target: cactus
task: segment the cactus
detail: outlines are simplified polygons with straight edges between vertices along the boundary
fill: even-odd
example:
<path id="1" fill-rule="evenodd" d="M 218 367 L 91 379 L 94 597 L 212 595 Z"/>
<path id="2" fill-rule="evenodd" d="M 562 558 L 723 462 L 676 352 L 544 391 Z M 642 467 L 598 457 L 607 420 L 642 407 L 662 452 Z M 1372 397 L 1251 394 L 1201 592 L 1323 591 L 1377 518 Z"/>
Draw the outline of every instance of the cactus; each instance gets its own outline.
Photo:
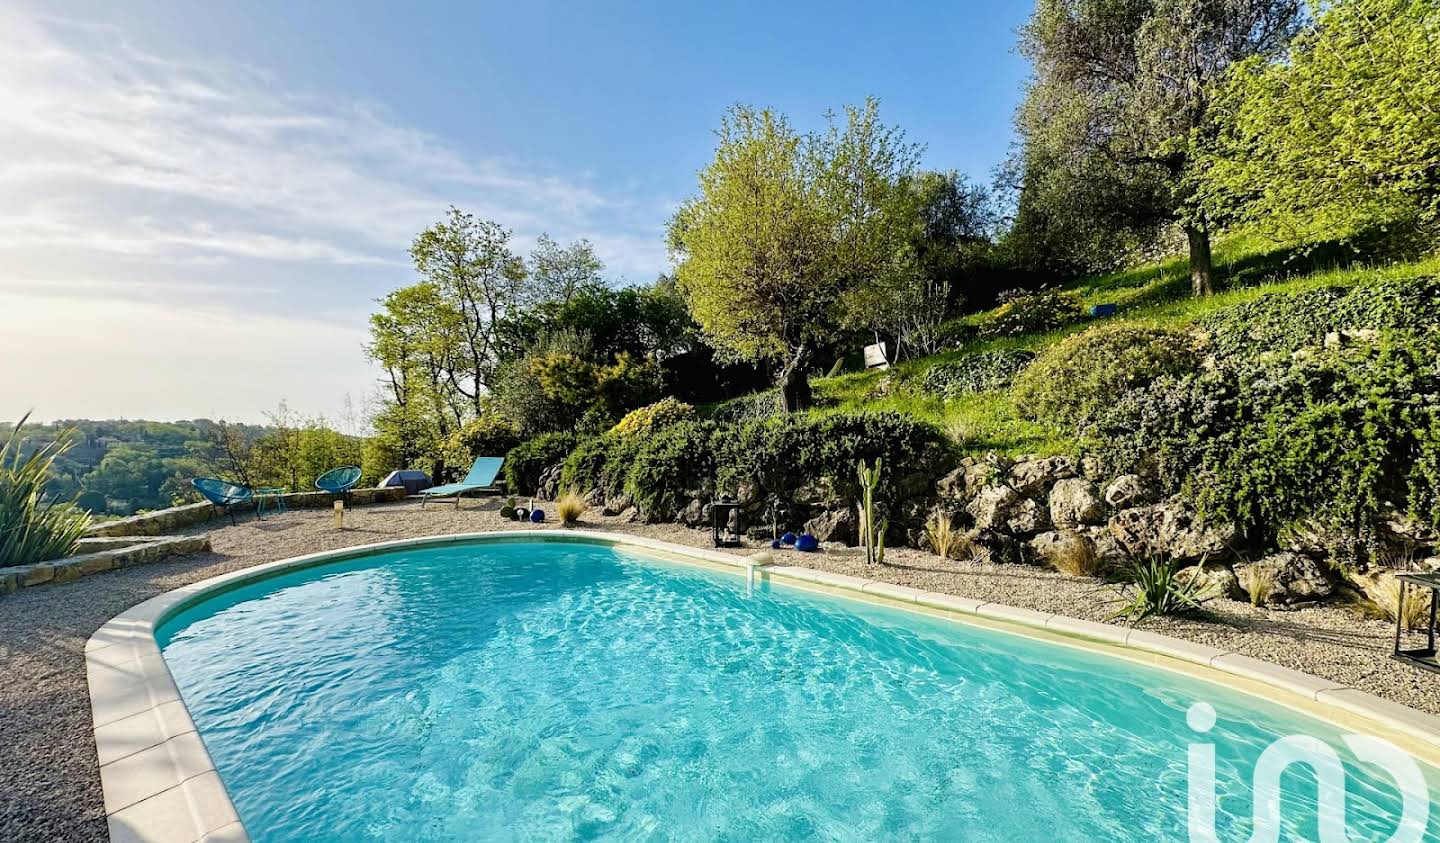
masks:
<path id="1" fill-rule="evenodd" d="M 877 458 L 873 468 L 868 468 L 862 459 L 858 464 L 857 471 L 861 492 L 861 499 L 858 504 L 860 520 L 861 545 L 865 548 L 866 564 L 883 564 L 884 556 L 884 538 L 888 525 L 885 519 L 877 518 L 875 496 L 882 470 L 882 460 Z"/>

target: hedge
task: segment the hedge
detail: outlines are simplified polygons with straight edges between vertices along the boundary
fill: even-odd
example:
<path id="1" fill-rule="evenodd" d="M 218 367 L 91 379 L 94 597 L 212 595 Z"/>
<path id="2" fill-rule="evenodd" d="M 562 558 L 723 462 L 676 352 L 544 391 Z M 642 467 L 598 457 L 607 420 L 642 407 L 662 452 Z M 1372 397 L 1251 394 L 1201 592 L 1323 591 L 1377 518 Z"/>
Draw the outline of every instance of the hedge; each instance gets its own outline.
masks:
<path id="1" fill-rule="evenodd" d="M 1378 525 L 1396 511 L 1408 512 L 1423 523 L 1440 528 L 1440 349 L 1440 337 L 1393 332 L 1366 343 L 1289 355 L 1232 360 L 1207 372 L 1159 378 L 1146 389 L 1125 396 L 1106 414 L 1100 429 L 1104 457 L 1114 470 L 1148 469 L 1192 499 L 1206 518 L 1239 524 L 1256 544 L 1270 544 L 1296 524 L 1307 523 L 1349 537 L 1351 551 L 1378 550 Z"/>
<path id="2" fill-rule="evenodd" d="M 939 363 L 926 370 L 921 383 L 925 391 L 949 398 L 975 393 L 1002 389 L 1009 386 L 1018 373 L 1035 358 L 1035 353 L 1022 350 L 1000 350 L 963 355 L 956 360 Z"/>
<path id="3" fill-rule="evenodd" d="M 1328 287 L 1291 294 L 1270 293 L 1246 303 L 1223 309 L 1199 320 L 1197 325 L 1208 334 L 1210 347 L 1218 357 L 1252 357 L 1267 352 L 1293 352 L 1305 347 L 1323 344 L 1326 335 L 1333 332 L 1360 329 L 1382 329 L 1421 330 L 1440 326 L 1440 278 L 1429 277 L 1402 281 L 1383 281 L 1348 287 Z"/>
<path id="4" fill-rule="evenodd" d="M 574 434 L 558 432 L 543 434 L 527 441 L 510 450 L 506 456 L 504 470 L 507 487 L 511 493 L 523 495 L 534 494 L 538 487 L 540 476 L 545 469 L 564 460 L 576 444 Z"/>

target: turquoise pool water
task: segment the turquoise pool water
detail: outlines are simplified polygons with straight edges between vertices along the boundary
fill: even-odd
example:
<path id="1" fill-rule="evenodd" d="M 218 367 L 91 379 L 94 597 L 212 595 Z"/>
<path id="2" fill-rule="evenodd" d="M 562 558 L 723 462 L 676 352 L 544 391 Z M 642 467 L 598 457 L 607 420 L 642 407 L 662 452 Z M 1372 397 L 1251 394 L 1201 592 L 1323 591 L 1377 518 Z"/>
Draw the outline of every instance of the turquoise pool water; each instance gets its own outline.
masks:
<path id="1" fill-rule="evenodd" d="M 746 594 L 743 578 L 580 543 L 515 542 L 389 552 L 278 576 L 210 599 L 174 617 L 159 630 L 159 645 L 255 843 L 284 841 L 561 840 L 565 839 L 1131 841 L 1186 840 L 1187 744 L 1201 739 L 1217 746 L 1220 841 L 1248 838 L 1251 812 L 1250 772 L 1260 751 L 1278 736 L 1300 732 L 1327 740 L 1345 758 L 1351 840 L 1382 840 L 1396 827 L 1401 797 L 1389 778 L 1345 752 L 1336 729 L 1246 695 L 1160 670 L 1000 632 L 781 587 Z M 1282 778 L 1286 839 L 1316 839 L 1315 776 L 1298 766 Z M 1213 705 L 1219 720 L 1203 737 L 1187 727 L 1186 712 L 1195 701 Z"/>

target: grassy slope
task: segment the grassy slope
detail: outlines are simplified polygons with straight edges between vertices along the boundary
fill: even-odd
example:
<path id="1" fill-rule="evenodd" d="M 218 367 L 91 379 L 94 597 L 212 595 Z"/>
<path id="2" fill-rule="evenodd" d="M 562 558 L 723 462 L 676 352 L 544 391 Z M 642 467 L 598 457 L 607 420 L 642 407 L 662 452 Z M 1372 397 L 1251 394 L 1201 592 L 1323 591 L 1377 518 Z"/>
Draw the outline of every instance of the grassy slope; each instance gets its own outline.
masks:
<path id="1" fill-rule="evenodd" d="M 1187 324 L 1218 310 L 1271 293 L 1290 294 L 1319 287 L 1356 284 L 1364 280 L 1413 278 L 1440 274 L 1440 255 L 1415 262 L 1380 266 L 1340 265 L 1332 258 L 1294 255 L 1258 237 L 1235 235 L 1217 242 L 1215 260 L 1220 289 L 1214 296 L 1197 299 L 1189 296 L 1188 266 L 1183 256 L 1077 282 L 1068 288 L 1078 291 L 1087 305 L 1114 301 L 1120 312 L 1109 320 L 1177 326 Z M 816 393 L 831 406 L 821 411 L 892 410 L 912 414 L 937 424 L 968 452 L 998 451 L 1012 456 L 1024 453 L 1063 453 L 1075 446 L 1063 431 L 1019 417 L 1007 392 L 990 392 L 944 401 L 921 390 L 918 380 L 930 366 L 973 352 L 1004 348 L 1021 348 L 1038 351 L 1090 326 L 1086 321 L 1054 332 L 972 343 L 941 355 L 903 362 L 889 372 L 854 373 L 815 381 Z M 887 395 L 872 398 L 872 392 L 888 374 L 897 381 Z M 968 319 L 979 320 L 985 314 L 974 314 Z"/>

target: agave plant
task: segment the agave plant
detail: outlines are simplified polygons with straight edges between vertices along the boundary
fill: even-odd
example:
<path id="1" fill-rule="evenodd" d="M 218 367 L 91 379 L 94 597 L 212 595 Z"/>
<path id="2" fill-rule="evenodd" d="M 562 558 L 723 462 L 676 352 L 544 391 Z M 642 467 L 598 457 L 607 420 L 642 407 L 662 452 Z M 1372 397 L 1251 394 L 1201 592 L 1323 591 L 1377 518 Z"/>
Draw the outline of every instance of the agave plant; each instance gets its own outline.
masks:
<path id="1" fill-rule="evenodd" d="M 45 495 L 44 486 L 50 469 L 57 457 L 70 448 L 71 440 L 68 430 L 53 442 L 28 454 L 23 453 L 20 432 L 28 418 L 28 413 L 12 430 L 0 451 L 0 566 L 22 565 L 69 555 L 90 523 L 89 514 L 74 506 L 73 501 L 59 501 Z"/>

